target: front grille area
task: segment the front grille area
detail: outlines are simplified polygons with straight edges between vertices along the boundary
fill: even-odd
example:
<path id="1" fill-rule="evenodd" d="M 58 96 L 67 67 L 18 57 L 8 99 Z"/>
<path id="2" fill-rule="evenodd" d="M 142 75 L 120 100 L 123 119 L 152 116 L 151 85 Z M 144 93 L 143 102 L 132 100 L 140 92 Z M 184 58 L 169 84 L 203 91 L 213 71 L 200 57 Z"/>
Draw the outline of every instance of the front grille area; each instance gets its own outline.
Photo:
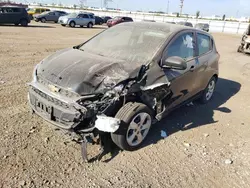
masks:
<path id="1" fill-rule="evenodd" d="M 69 106 L 68 104 L 48 95 L 42 91 L 32 86 L 30 86 L 29 91 L 29 101 L 30 105 L 35 112 L 39 115 L 53 124 L 54 124 L 59 127 L 68 130 L 76 126 L 80 123 L 79 118 L 81 117 L 81 113 L 75 109 Z"/>
<path id="2" fill-rule="evenodd" d="M 37 89 L 33 87 L 31 87 L 32 90 L 41 97 L 47 101 L 53 103 L 55 105 L 60 106 L 66 109 L 69 109 L 70 108 L 68 104 L 57 99 L 52 97 Z"/>
<path id="3" fill-rule="evenodd" d="M 60 89 L 58 93 L 62 95 L 70 98 L 72 97 L 76 98 L 74 97 L 79 97 L 79 95 L 77 93 L 71 92 L 65 89 L 61 88 Z M 49 89 L 49 87 L 48 87 L 51 83 L 40 76 L 37 76 L 37 81 L 41 84 L 43 85 Z"/>

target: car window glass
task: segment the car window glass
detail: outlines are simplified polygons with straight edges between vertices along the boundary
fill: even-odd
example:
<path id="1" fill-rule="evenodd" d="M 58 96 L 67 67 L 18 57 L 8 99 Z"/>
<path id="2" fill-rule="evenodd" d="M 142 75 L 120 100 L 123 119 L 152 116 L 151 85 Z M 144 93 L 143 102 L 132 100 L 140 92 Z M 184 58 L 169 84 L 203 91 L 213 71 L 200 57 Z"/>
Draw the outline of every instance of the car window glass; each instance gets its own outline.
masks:
<path id="1" fill-rule="evenodd" d="M 83 13 L 82 18 L 88 18 L 90 17 L 86 14 L 84 14 Z"/>
<path id="2" fill-rule="evenodd" d="M 36 13 L 40 13 L 40 9 L 36 9 L 35 12 Z M 41 10 L 41 12 L 42 12 L 42 11 Z"/>
<path id="3" fill-rule="evenodd" d="M 93 15 L 89 15 L 89 17 L 93 19 L 95 17 Z M 98 19 L 100 19 L 99 17 Z"/>
<path id="4" fill-rule="evenodd" d="M 202 34 L 198 33 L 197 36 L 197 41 L 199 52 L 199 56 L 208 52 L 211 50 L 211 40 L 209 36 Z"/>
<path id="5" fill-rule="evenodd" d="M 174 40 L 170 45 L 167 50 L 167 57 L 177 56 L 182 58 L 186 60 L 190 59 L 194 57 L 194 50 L 193 33 L 186 33 L 184 34 L 183 34 Z"/>
<path id="6" fill-rule="evenodd" d="M 55 15 L 55 12 L 50 12 L 49 15 Z"/>

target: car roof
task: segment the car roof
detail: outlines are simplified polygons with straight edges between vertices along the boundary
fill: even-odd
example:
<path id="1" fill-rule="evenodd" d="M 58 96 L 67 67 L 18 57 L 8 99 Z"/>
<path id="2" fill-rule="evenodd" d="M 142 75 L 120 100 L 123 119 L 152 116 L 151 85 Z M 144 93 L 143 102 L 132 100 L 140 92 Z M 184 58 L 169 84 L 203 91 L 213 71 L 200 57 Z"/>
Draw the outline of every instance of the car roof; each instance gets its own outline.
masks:
<path id="1" fill-rule="evenodd" d="M 173 32 L 178 32 L 184 30 L 196 30 L 194 29 L 186 26 L 180 25 L 167 23 L 151 22 L 126 22 L 122 24 L 125 25 L 130 25 L 137 26 L 143 28 L 152 28 L 156 30 L 159 30 L 172 33 Z"/>
<path id="2" fill-rule="evenodd" d="M 24 7 L 12 6 L 0 6 L 0 8 L 13 8 L 26 9 Z"/>

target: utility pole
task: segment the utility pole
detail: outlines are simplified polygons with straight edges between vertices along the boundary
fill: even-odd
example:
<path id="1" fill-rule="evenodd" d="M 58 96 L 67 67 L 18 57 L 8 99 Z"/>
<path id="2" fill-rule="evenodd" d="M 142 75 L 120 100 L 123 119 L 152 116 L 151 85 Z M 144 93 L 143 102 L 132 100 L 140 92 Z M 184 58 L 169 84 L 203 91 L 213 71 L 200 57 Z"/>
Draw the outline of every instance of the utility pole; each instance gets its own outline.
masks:
<path id="1" fill-rule="evenodd" d="M 168 1 L 167 8 L 167 12 L 166 12 L 168 15 L 169 11 L 169 2 L 170 4 L 169 0 Z"/>
<path id="2" fill-rule="evenodd" d="M 184 0 L 180 0 L 180 17 L 182 14 L 182 12 L 184 4 Z"/>

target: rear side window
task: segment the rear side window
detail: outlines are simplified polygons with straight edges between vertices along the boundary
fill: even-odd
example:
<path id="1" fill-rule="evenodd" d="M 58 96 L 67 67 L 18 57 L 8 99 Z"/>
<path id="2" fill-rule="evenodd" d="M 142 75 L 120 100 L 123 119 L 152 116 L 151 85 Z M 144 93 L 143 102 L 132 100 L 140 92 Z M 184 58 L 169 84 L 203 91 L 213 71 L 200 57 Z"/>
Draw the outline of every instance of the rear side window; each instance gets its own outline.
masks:
<path id="1" fill-rule="evenodd" d="M 198 33 L 197 34 L 197 43 L 199 52 L 199 56 L 204 54 L 207 53 L 212 50 L 212 41 L 210 37 L 206 35 Z"/>
<path id="2" fill-rule="evenodd" d="M 182 58 L 186 60 L 191 59 L 194 57 L 194 35 L 191 31 L 190 33 L 186 33 L 179 36 L 175 39 L 174 40 L 168 47 L 167 52 L 167 57 L 177 56 Z"/>
<path id="3" fill-rule="evenodd" d="M 93 19 L 95 17 L 93 15 L 89 15 L 89 17 Z M 99 17 L 98 19 L 100 19 Z"/>
<path id="4" fill-rule="evenodd" d="M 128 17 L 125 17 L 125 21 L 133 21 L 132 18 Z"/>
<path id="5" fill-rule="evenodd" d="M 2 8 L 1 10 L 0 8 L 0 13 L 16 13 L 21 12 L 21 9 L 19 8 Z"/>

